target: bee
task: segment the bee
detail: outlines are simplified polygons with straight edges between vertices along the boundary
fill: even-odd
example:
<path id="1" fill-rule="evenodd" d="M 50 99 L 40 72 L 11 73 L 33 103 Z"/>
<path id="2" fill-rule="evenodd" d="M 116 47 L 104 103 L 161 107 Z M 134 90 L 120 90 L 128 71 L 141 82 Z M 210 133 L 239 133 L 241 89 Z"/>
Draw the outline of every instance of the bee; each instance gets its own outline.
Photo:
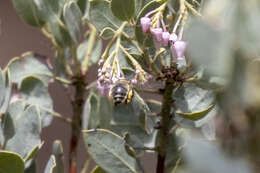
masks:
<path id="1" fill-rule="evenodd" d="M 112 86 L 109 91 L 109 96 L 113 101 L 115 105 L 117 105 L 123 103 L 127 104 L 131 102 L 133 95 L 133 90 L 131 86 L 130 87 L 130 82 L 124 79 L 119 79 L 121 80 L 116 81 Z"/>

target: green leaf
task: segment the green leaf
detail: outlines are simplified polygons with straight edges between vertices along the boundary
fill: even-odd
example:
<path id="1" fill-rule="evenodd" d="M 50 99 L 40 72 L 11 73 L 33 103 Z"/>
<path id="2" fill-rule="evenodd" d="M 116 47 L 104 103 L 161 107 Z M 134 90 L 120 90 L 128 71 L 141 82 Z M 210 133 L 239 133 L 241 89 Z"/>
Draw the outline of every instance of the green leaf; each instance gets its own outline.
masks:
<path id="1" fill-rule="evenodd" d="M 24 107 L 23 101 L 19 100 L 15 102 L 10 104 L 7 111 L 3 116 L 1 123 L 1 128 L 3 133 L 3 137 L 2 141 L 5 141 L 5 144 L 1 144 L 3 145 L 6 145 L 6 143 L 8 140 L 12 138 L 15 134 L 15 126 L 16 124 L 15 119 L 20 116 L 23 113 Z"/>
<path id="2" fill-rule="evenodd" d="M 177 106 L 178 110 L 176 110 L 176 113 L 186 118 L 193 120 L 197 120 L 202 118 L 207 115 L 208 112 L 213 108 L 212 104 L 214 103 L 215 98 L 215 94 L 213 91 L 204 89 L 198 87 L 194 84 L 190 83 L 185 83 L 184 85 L 177 89 L 177 91 L 173 94 L 173 98 L 175 101 L 175 105 Z"/>
<path id="3" fill-rule="evenodd" d="M 150 99 L 151 100 L 147 100 L 146 103 L 153 114 L 154 113 L 160 113 L 161 111 L 161 102 L 160 102 L 156 100 Z"/>
<path id="4" fill-rule="evenodd" d="M 213 117 L 217 115 L 218 113 L 218 107 L 217 105 L 213 107 L 211 111 L 208 112 L 205 116 L 200 119 L 193 121 L 195 120 L 188 119 L 183 117 L 178 114 L 176 114 L 174 119 L 178 125 L 182 126 L 180 127 L 189 128 L 203 128 L 203 126 L 207 126 L 208 123 L 210 126 L 210 121 L 212 121 Z"/>
<path id="5" fill-rule="evenodd" d="M 137 162 L 133 157 L 129 156 L 125 149 L 125 147 L 124 140 L 119 136 L 110 131 L 102 129 L 96 129 L 98 130 L 93 130 L 83 131 L 84 139 L 85 143 L 88 147 L 88 152 L 98 165 L 99 165 L 105 170 L 109 172 L 131 173 L 143 172 L 142 171 Z"/>
<path id="6" fill-rule="evenodd" d="M 135 11 L 135 0 L 123 0 L 125 1 L 119 0 L 112 0 L 111 3 L 111 9 L 114 15 L 115 16 L 119 19 L 123 21 L 127 21 L 131 19 L 134 15 Z"/>
<path id="7" fill-rule="evenodd" d="M 173 0 L 169 0 L 167 5 L 170 12 L 172 12 L 173 15 L 176 15 L 173 17 L 176 17 L 177 12 L 179 11 L 180 3 L 179 1 Z"/>
<path id="8" fill-rule="evenodd" d="M 110 130 L 119 135 L 122 137 L 124 137 L 126 133 L 127 133 L 135 138 L 135 136 L 138 140 L 137 143 L 135 145 L 131 144 L 131 146 L 139 145 L 138 142 L 139 143 L 138 141 L 141 141 L 145 147 L 155 147 L 155 140 L 157 135 L 157 131 L 153 131 L 153 133 L 149 134 L 148 135 L 144 129 L 139 126 L 141 125 L 134 125 L 122 124 L 120 125 L 111 125 Z M 137 153 L 138 155 L 138 150 Z"/>
<path id="9" fill-rule="evenodd" d="M 113 117 L 112 121 L 114 125 L 118 125 L 139 127 L 143 129 L 147 133 L 149 134 L 154 132 L 154 128 L 153 128 L 155 124 L 154 120 L 149 117 L 148 115 L 150 112 L 149 108 L 145 102 L 143 100 L 138 94 L 137 92 L 134 92 L 134 94 L 131 102 L 127 104 L 120 104 L 114 107 Z"/>
<path id="10" fill-rule="evenodd" d="M 122 22 L 115 17 L 112 12 L 110 8 L 110 4 L 106 1 L 104 0 L 100 0 L 96 1 L 91 1 L 90 4 L 90 13 L 89 11 L 90 19 L 91 23 L 101 32 L 104 28 L 110 28 L 114 30 L 116 30 L 121 26 Z M 113 35 L 113 34 L 109 36 L 110 39 Z"/>
<path id="11" fill-rule="evenodd" d="M 44 144 L 40 144 L 40 145 L 34 147 L 32 151 L 28 154 L 24 160 L 26 162 L 30 161 L 30 160 L 35 158 L 39 150 L 42 146 Z"/>
<path id="12" fill-rule="evenodd" d="M 129 59 L 129 58 L 126 57 L 126 56 L 120 48 L 118 51 L 118 57 L 120 65 L 120 68 L 124 68 L 124 69 L 128 68 L 127 69 L 135 71 L 135 67 L 134 67 Z M 114 43 L 110 50 L 110 55 L 112 52 L 113 51 L 117 51 L 115 50 L 116 48 L 116 43 Z M 130 46 L 129 45 L 129 44 L 125 42 L 124 41 L 124 45 Z"/>
<path id="13" fill-rule="evenodd" d="M 30 163 L 29 167 L 25 168 L 24 173 L 36 173 L 37 169 L 37 168 L 35 160 L 32 160 L 31 165 Z"/>
<path id="14" fill-rule="evenodd" d="M 72 41 L 68 30 L 65 25 L 64 25 L 62 21 L 61 21 L 56 18 L 53 19 L 53 20 L 49 22 L 49 24 L 50 30 L 55 39 L 57 43 L 60 47 L 64 48 L 68 46 L 70 46 L 72 45 Z"/>
<path id="15" fill-rule="evenodd" d="M 0 151 L 0 173 L 23 173 L 24 171 L 24 163 L 22 159 L 18 154 L 11 152 L 4 151 Z"/>
<path id="16" fill-rule="evenodd" d="M 83 113 L 83 125 L 83 129 L 100 128 L 107 128 L 110 126 L 110 122 L 112 117 L 112 113 L 113 109 L 111 101 L 106 97 L 101 96 L 99 97 L 92 91 L 89 96 L 85 103 Z"/>
<path id="17" fill-rule="evenodd" d="M 135 0 L 135 16 L 137 16 L 142 8 L 144 4 L 144 0 Z"/>
<path id="18" fill-rule="evenodd" d="M 50 0 L 34 0 L 38 8 L 42 19 L 46 22 L 48 22 L 50 30 L 54 37 L 58 45 L 62 47 L 70 46 L 71 44 L 71 40 L 68 29 L 66 27 L 63 21 L 61 20 L 62 14 L 63 9 L 66 2 L 71 1 L 69 0 L 54 0 L 56 1 Z"/>
<path id="19" fill-rule="evenodd" d="M 132 101 L 134 105 L 138 105 L 138 107 L 140 107 L 135 110 L 139 110 L 139 119 L 141 127 L 149 134 L 154 130 L 155 122 L 154 124 L 153 120 L 147 115 L 151 113 L 150 109 L 146 103 L 139 94 L 135 91 L 134 90 L 134 95 Z"/>
<path id="20" fill-rule="evenodd" d="M 246 159 L 230 157 L 225 154 L 224 153 L 222 149 L 215 143 L 207 141 L 197 137 L 194 133 L 190 135 L 192 136 L 185 142 L 188 144 L 183 151 L 183 155 L 185 159 L 185 164 L 187 164 L 187 172 L 197 173 L 206 172 L 204 173 L 223 172 L 249 173 L 252 172 L 252 171 L 249 164 Z M 217 165 L 221 165 L 222 166 L 217 166 Z M 206 158 L 204 159 L 201 158 Z"/>
<path id="21" fill-rule="evenodd" d="M 52 149 L 52 151 L 55 157 L 56 162 L 56 166 L 55 171 L 57 173 L 64 173 L 64 157 L 63 148 L 61 142 L 62 141 L 57 140 L 55 141 L 54 141 Z"/>
<path id="22" fill-rule="evenodd" d="M 39 112 L 35 106 L 30 106 L 28 107 L 24 110 L 23 106 L 21 101 L 17 101 L 13 103 L 12 103 L 8 109 L 8 111 L 13 121 L 15 129 L 15 135 L 10 139 L 8 141 L 6 146 L 6 150 L 16 152 L 20 154 L 23 158 L 27 158 L 27 157 L 35 148 L 35 146 L 39 146 L 41 142 L 40 137 L 41 127 L 40 116 Z M 17 112 L 19 114 L 13 114 Z M 17 110 L 14 109 L 18 108 Z"/>
<path id="23" fill-rule="evenodd" d="M 105 96 L 102 97 L 101 95 L 100 100 L 99 112 L 100 116 L 100 127 L 103 128 L 108 128 L 110 126 L 110 122 L 112 118 L 113 108 L 113 106 L 111 100 L 107 99 L 109 98 Z"/>
<path id="24" fill-rule="evenodd" d="M 131 68 L 125 67 L 121 67 L 121 69 L 125 77 L 125 79 L 130 81 L 130 80 L 134 78 L 135 74 L 135 70 Z"/>
<path id="25" fill-rule="evenodd" d="M 93 173 L 106 173 L 106 171 L 104 171 L 101 167 L 97 166 L 90 172 Z"/>
<path id="26" fill-rule="evenodd" d="M 207 73 L 204 68 L 199 68 L 201 69 L 198 69 L 196 74 L 194 75 L 195 81 L 193 82 L 197 85 L 202 88 L 214 89 L 215 90 L 223 88 L 227 85 L 228 82 L 227 79 L 224 78 L 219 76 L 212 76 Z"/>
<path id="27" fill-rule="evenodd" d="M 0 70 L 0 113 L 5 113 L 8 107 L 11 94 L 11 87 L 10 74 L 9 70 L 7 70 L 4 72 L 1 71 L 1 68 Z"/>
<path id="28" fill-rule="evenodd" d="M 35 172 L 36 170 L 36 162 L 35 164 L 37 154 L 41 147 L 42 147 L 43 143 L 39 145 L 34 147 L 31 152 L 27 154 L 26 158 L 24 158 L 25 166 L 25 173 L 26 171 L 29 172 Z"/>
<path id="29" fill-rule="evenodd" d="M 99 59 L 102 52 L 102 41 L 99 39 L 97 37 L 92 51 L 91 54 L 88 65 L 91 66 L 97 63 Z M 90 46 L 89 41 L 89 37 L 87 37 L 87 39 L 78 46 L 77 51 L 77 57 L 80 62 L 83 62 L 85 58 L 87 55 L 88 50 Z"/>
<path id="30" fill-rule="evenodd" d="M 211 105 L 205 109 L 201 111 L 189 113 L 183 113 L 179 111 L 176 111 L 177 114 L 184 118 L 185 118 L 196 121 L 197 120 L 201 119 L 207 115 L 212 109 L 214 106 L 215 105 Z"/>
<path id="31" fill-rule="evenodd" d="M 30 52 L 23 54 L 22 57 L 16 57 L 11 60 L 8 64 L 8 67 L 10 71 L 10 77 L 12 82 L 16 83 L 20 86 L 24 78 L 31 75 L 37 76 L 39 78 L 43 81 L 44 81 L 45 86 L 46 84 L 47 86 L 49 81 L 53 75 L 51 71 L 49 70 L 47 66 L 40 62 L 36 57 L 37 57 L 36 54 Z"/>
<path id="32" fill-rule="evenodd" d="M 226 12 L 228 11 L 229 13 L 232 12 L 232 20 L 233 18 L 231 25 L 232 31 L 229 32 L 232 34 L 235 41 L 238 45 L 235 46 L 238 46 L 241 50 L 241 51 L 249 57 L 256 57 L 260 52 L 260 45 L 259 47 L 260 41 L 260 37 L 258 33 L 258 29 L 260 26 L 259 22 L 255 22 L 260 16 L 260 12 L 259 5 L 258 5 L 254 2 L 248 2 L 250 3 L 235 1 L 237 2 L 230 2 L 226 8 Z M 233 9 L 232 11 L 229 9 L 231 8 Z"/>
<path id="33" fill-rule="evenodd" d="M 3 133 L 4 141 L 6 142 L 10 139 L 15 135 L 15 129 L 13 120 L 9 113 L 8 112 L 4 114 L 1 122 L 1 129 Z"/>
<path id="34" fill-rule="evenodd" d="M 107 40 L 109 39 L 114 35 L 115 31 L 115 30 L 109 27 L 105 27 L 100 33 L 100 37 L 102 37 L 102 39 Z"/>
<path id="35" fill-rule="evenodd" d="M 124 137 L 125 142 L 134 149 L 136 156 L 137 157 L 139 157 L 143 155 L 144 153 L 144 145 L 142 141 L 136 136 L 133 134 L 125 133 L 123 139 Z"/>
<path id="36" fill-rule="evenodd" d="M 84 16 L 84 17 L 88 18 L 89 4 L 89 0 L 78 0 L 77 3 L 81 11 Z"/>
<path id="37" fill-rule="evenodd" d="M 53 109 L 53 102 L 48 92 L 48 89 L 40 79 L 34 76 L 27 76 L 23 81 L 21 85 L 21 90 L 20 88 L 22 98 L 23 98 L 26 104 L 33 105 L 37 106 L 40 110 L 41 120 L 43 128 L 44 127 L 48 126 L 51 122 L 52 121 L 52 117 L 51 113 Z"/>
<path id="38" fill-rule="evenodd" d="M 193 20 L 190 26 L 187 31 L 187 42 L 190 44 L 187 48 L 188 55 L 192 56 L 195 67 L 200 68 L 202 67 L 205 68 L 205 72 L 209 74 L 210 76 L 214 76 L 224 78 L 230 78 L 232 64 L 233 60 L 232 57 L 231 37 L 232 36 L 228 35 L 229 32 L 221 30 L 218 30 L 214 27 L 206 23 L 201 20 Z M 200 36 L 203 35 L 203 38 Z"/>
<path id="39" fill-rule="evenodd" d="M 14 7 L 22 19 L 25 21 L 29 24 L 36 27 L 42 27 L 44 24 L 45 23 L 41 20 L 39 12 L 35 4 L 34 0 L 28 0 L 24 1 L 16 0 L 12 0 Z"/>
<path id="40" fill-rule="evenodd" d="M 56 164 L 56 160 L 54 155 L 51 155 L 50 159 L 49 159 L 47 164 L 44 170 L 44 173 L 53 173 L 56 171 L 54 171 L 57 165 Z"/>
<path id="41" fill-rule="evenodd" d="M 132 55 L 133 53 L 133 55 L 137 55 L 142 56 L 142 54 L 140 52 L 133 43 L 135 43 L 137 46 L 138 44 L 135 40 L 131 40 L 128 38 L 122 36 L 121 39 L 121 45 L 126 49 L 128 53 Z"/>
<path id="42" fill-rule="evenodd" d="M 69 30 L 70 35 L 74 42 L 77 44 L 80 42 L 82 28 L 82 24 L 81 21 L 82 15 L 81 11 L 76 2 L 72 1 L 69 2 L 65 4 L 63 14 L 65 22 L 66 25 Z"/>
<path id="43" fill-rule="evenodd" d="M 161 5 L 161 3 L 156 1 L 157 0 L 154 0 L 145 5 L 141 11 L 140 12 L 137 18 L 137 21 L 135 31 L 136 38 L 138 42 L 142 45 L 149 46 L 147 47 L 152 46 L 153 46 L 153 42 L 151 34 L 144 34 L 142 31 L 141 25 L 140 22 L 141 17 L 145 16 L 148 12 L 153 10 L 157 8 Z"/>
<path id="44" fill-rule="evenodd" d="M 57 78 L 58 77 L 68 80 L 69 80 L 69 75 L 70 75 L 68 71 L 68 67 L 65 65 L 69 63 L 71 55 L 71 51 L 70 48 L 65 48 L 61 51 L 57 52 L 57 54 L 55 58 L 55 69 L 54 67 L 53 72 Z"/>
<path id="45" fill-rule="evenodd" d="M 82 129 L 86 130 L 89 129 L 93 128 L 97 128 L 98 125 L 100 120 L 99 113 L 98 114 L 99 101 L 97 95 L 92 92 L 93 93 L 90 93 L 84 105 L 82 123 Z"/>
<path id="46" fill-rule="evenodd" d="M 114 107 L 113 118 L 113 122 L 116 124 L 133 125 L 139 125 L 141 127 L 140 123 L 139 122 L 139 116 L 140 110 L 138 110 L 138 106 L 135 107 L 133 103 L 134 102 L 131 102 L 127 104 L 120 104 Z"/>
<path id="47" fill-rule="evenodd" d="M 64 5 L 68 0 L 54 0 L 56 1 L 50 0 L 34 0 L 35 3 L 38 8 L 42 19 L 43 19 L 47 22 L 49 22 L 53 20 L 60 20 L 60 19 Z"/>

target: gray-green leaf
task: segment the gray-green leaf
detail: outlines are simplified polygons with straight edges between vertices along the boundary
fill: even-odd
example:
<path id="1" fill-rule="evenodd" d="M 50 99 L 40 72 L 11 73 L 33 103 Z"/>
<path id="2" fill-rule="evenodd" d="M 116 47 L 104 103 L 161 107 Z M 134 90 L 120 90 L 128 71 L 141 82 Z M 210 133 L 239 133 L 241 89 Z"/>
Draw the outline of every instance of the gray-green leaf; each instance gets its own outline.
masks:
<path id="1" fill-rule="evenodd" d="M 43 26 L 44 22 L 41 20 L 39 12 L 36 5 L 35 4 L 34 0 L 28 0 L 24 1 L 18 0 L 12 0 L 14 7 L 22 19 L 26 21 L 29 24 L 36 27 L 40 27 Z"/>
<path id="2" fill-rule="evenodd" d="M 11 94 L 11 87 L 10 74 L 9 70 L 7 70 L 4 72 L 1 71 L 1 68 L 0 71 L 0 113 L 5 113 L 8 107 L 9 102 Z"/>
<path id="3" fill-rule="evenodd" d="M 95 130 L 91 130 L 85 131 L 83 132 L 85 144 L 88 146 L 88 151 L 89 153 L 98 165 L 99 165 L 105 170 L 109 172 L 122 173 L 140 173 L 142 169 L 139 166 L 137 162 L 133 157 L 129 156 L 125 148 L 124 140 L 119 136 L 110 131 L 102 129 L 99 129 Z"/>
<path id="4" fill-rule="evenodd" d="M 53 109 L 53 103 L 51 98 L 48 92 L 48 88 L 45 86 L 44 85 L 42 81 L 36 77 L 32 76 L 27 76 L 23 81 L 21 85 L 21 89 L 20 89 L 22 97 L 24 100 L 26 104 L 33 105 L 37 106 L 40 110 L 42 125 L 44 127 L 48 126 L 51 122 L 52 121 L 52 117 L 51 113 Z"/>
<path id="5" fill-rule="evenodd" d="M 39 146 L 41 142 L 40 138 L 41 126 L 39 110 L 34 106 L 30 106 L 25 109 L 19 110 L 12 110 L 18 108 L 23 108 L 21 101 L 16 101 L 18 102 L 11 103 L 13 104 L 10 108 L 9 112 L 12 118 L 13 123 L 15 128 L 15 134 L 12 138 L 8 140 L 6 147 L 6 150 L 16 152 L 18 153 L 24 158 L 34 150 L 35 146 Z M 16 113 L 14 112 L 19 112 L 19 114 L 15 115 L 12 113 Z"/>
<path id="6" fill-rule="evenodd" d="M 177 89 L 177 91 L 173 94 L 173 98 L 175 101 L 175 105 L 177 106 L 178 110 L 175 111 L 186 118 L 197 120 L 201 118 L 206 114 L 213 108 L 212 104 L 213 104 L 215 99 L 215 95 L 214 91 L 203 89 L 198 87 L 194 84 L 190 83 L 185 83 L 184 85 Z M 192 113 L 194 113 L 194 116 L 192 116 Z"/>
<path id="7" fill-rule="evenodd" d="M 90 4 L 90 13 L 89 11 L 90 19 L 91 23 L 101 32 L 103 29 L 108 27 L 114 29 L 112 30 L 117 30 L 120 26 L 122 22 L 115 17 L 112 12 L 110 8 L 110 4 L 107 1 L 103 0 L 99 0 L 97 1 L 91 1 Z M 111 38 L 114 35 L 110 35 Z"/>
<path id="8" fill-rule="evenodd" d="M 134 15 L 135 11 L 135 0 L 123 0 L 125 1 L 119 0 L 112 0 L 111 3 L 111 9 L 114 15 L 119 19 L 123 21 L 127 21 L 131 19 Z"/>
<path id="9" fill-rule="evenodd" d="M 82 15 L 81 11 L 76 2 L 72 1 L 69 2 L 65 4 L 63 14 L 65 22 L 66 25 L 69 30 L 70 35 L 73 40 L 76 44 L 79 43 L 81 35 L 82 28 L 81 24 L 82 25 L 81 21 Z"/>
<path id="10" fill-rule="evenodd" d="M 113 108 L 111 102 L 107 99 L 109 98 L 101 96 L 99 97 L 92 91 L 85 103 L 84 108 L 83 115 L 82 113 L 83 119 L 83 129 L 98 128 L 108 128 L 110 125 L 110 120 L 111 122 Z"/>
<path id="11" fill-rule="evenodd" d="M 47 66 L 42 63 L 38 60 L 36 59 L 36 55 L 33 53 L 29 52 L 24 54 L 23 53 L 22 57 L 16 57 L 11 60 L 8 64 L 8 69 L 9 67 L 10 73 L 11 81 L 20 85 L 24 78 L 31 75 L 37 76 L 39 78 L 43 81 L 46 86 L 53 75 L 51 71 L 49 70 Z"/>

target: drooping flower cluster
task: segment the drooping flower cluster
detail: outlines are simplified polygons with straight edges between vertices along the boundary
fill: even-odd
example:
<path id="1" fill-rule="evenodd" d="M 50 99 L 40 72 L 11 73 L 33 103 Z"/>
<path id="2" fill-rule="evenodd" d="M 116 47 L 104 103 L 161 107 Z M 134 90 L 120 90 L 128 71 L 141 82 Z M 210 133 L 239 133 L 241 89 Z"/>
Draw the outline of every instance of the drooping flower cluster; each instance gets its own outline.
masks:
<path id="1" fill-rule="evenodd" d="M 156 48 L 165 47 L 170 45 L 171 52 L 174 59 L 182 59 L 186 48 L 187 44 L 186 42 L 182 40 L 183 28 L 184 27 L 180 27 L 178 37 L 176 33 L 177 26 L 178 26 L 180 21 L 178 19 L 177 21 L 174 28 L 172 32 L 167 31 L 166 26 L 160 14 L 159 15 L 157 14 L 161 12 L 157 10 L 153 10 L 153 11 L 148 12 L 145 16 L 140 19 L 140 21 L 143 33 L 147 34 L 150 33 L 152 34 Z M 153 15 L 152 16 L 152 17 L 149 16 Z"/>
<path id="2" fill-rule="evenodd" d="M 102 95 L 108 95 L 110 87 L 111 87 L 112 79 L 112 68 L 108 66 L 109 67 L 102 68 L 102 66 L 104 62 L 103 58 L 102 60 L 101 58 L 100 61 L 98 63 L 99 68 L 98 69 L 98 74 L 97 87 Z"/>
<path id="3" fill-rule="evenodd" d="M 97 87 L 102 95 L 108 95 L 110 89 L 112 85 L 116 83 L 119 80 L 126 80 L 126 79 L 121 69 L 120 68 L 119 64 L 117 64 L 116 69 L 113 69 L 110 64 L 103 65 L 105 64 L 103 59 L 101 59 L 98 64 L 99 68 L 98 69 L 98 74 Z M 138 84 L 143 84 L 152 79 L 152 76 L 145 72 L 144 70 L 140 69 L 139 71 L 138 67 L 135 72 L 135 73 L 134 77 L 130 80 L 130 84 L 133 86 L 137 85 Z"/>

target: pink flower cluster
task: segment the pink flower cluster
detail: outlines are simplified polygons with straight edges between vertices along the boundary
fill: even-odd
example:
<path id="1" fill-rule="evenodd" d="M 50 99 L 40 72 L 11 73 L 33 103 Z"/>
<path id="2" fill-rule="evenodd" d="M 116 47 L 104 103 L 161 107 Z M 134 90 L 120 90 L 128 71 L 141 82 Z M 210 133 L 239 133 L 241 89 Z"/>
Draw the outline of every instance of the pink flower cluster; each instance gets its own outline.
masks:
<path id="1" fill-rule="evenodd" d="M 112 82 L 111 67 L 105 68 L 101 68 L 104 62 L 103 63 L 103 59 L 101 59 L 98 64 L 99 66 L 98 70 L 98 74 L 97 87 L 102 95 L 108 95 L 111 85 Z"/>
<path id="2" fill-rule="evenodd" d="M 179 32 L 178 37 L 175 32 L 172 32 L 171 34 L 167 31 L 164 23 L 163 20 L 157 21 L 156 22 L 156 27 L 152 27 L 152 19 L 148 16 L 152 13 L 150 12 L 140 19 L 140 21 L 143 33 L 148 34 L 146 33 L 150 33 L 152 34 L 154 39 L 156 42 L 155 44 L 159 45 L 160 47 L 163 46 L 169 46 L 169 42 L 170 43 L 170 47 L 172 54 L 172 56 L 176 59 L 182 59 L 186 48 L 187 44 L 186 42 L 182 40 L 183 29 L 181 28 Z M 160 27 L 161 25 L 162 23 L 162 27 Z"/>
<path id="3" fill-rule="evenodd" d="M 98 74 L 97 87 L 100 92 L 102 95 L 106 95 L 108 96 L 111 86 L 119 80 L 126 80 L 124 75 L 119 66 L 119 64 L 117 68 L 117 74 L 114 73 L 110 65 L 108 65 L 104 66 L 104 61 L 102 58 L 98 63 L 99 68 L 98 69 Z M 130 84 L 133 86 L 137 85 L 139 83 L 144 84 L 144 83 L 149 81 L 152 80 L 152 75 L 150 75 L 145 72 L 141 72 L 140 70 L 136 69 L 134 77 L 130 80 Z M 141 74 L 145 75 L 144 76 L 143 80 L 140 79 Z"/>

